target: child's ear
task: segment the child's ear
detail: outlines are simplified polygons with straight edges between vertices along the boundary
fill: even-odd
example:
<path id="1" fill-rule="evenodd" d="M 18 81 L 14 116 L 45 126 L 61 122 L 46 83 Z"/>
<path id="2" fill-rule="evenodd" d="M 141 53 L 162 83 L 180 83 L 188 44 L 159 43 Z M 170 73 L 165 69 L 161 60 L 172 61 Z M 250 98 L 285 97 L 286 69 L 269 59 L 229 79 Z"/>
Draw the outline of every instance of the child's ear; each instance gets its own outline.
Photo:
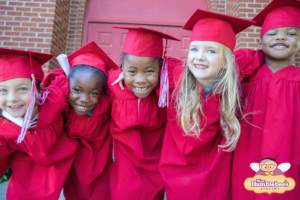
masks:
<path id="1" fill-rule="evenodd" d="M 259 50 L 262 50 L 262 39 L 260 38 L 256 40 L 258 41 L 257 42 Z"/>
<path id="2" fill-rule="evenodd" d="M 40 88 L 39 92 L 41 96 L 42 93 L 44 88 L 44 83 L 40 83 L 39 88 Z"/>

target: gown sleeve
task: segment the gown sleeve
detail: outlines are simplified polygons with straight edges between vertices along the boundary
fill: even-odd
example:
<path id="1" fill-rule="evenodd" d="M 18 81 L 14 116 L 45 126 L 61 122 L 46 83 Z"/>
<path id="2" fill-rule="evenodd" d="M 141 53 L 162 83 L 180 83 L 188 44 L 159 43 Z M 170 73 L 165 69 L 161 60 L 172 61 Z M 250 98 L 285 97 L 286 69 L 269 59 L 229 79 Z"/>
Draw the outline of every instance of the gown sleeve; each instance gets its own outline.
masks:
<path id="1" fill-rule="evenodd" d="M 256 51 L 248 49 L 240 49 L 233 52 L 233 53 L 235 57 L 235 61 L 237 66 L 237 71 L 239 75 L 239 80 L 242 81 L 246 79 L 248 77 L 258 68 L 264 64 L 264 59 L 263 52 L 260 50 Z"/>

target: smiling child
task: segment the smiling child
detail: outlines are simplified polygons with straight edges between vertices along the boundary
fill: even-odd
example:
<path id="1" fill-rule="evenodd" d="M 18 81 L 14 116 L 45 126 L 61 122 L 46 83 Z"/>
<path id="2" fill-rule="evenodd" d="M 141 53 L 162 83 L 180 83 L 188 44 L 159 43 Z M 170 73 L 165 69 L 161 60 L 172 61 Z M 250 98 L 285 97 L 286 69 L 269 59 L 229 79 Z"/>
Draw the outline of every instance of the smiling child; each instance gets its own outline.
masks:
<path id="1" fill-rule="evenodd" d="M 77 141 L 68 137 L 64 128 L 62 112 L 68 108 L 67 100 L 68 86 L 67 81 L 58 77 L 51 81 L 51 83 L 44 88 L 43 84 L 40 84 L 44 77 L 44 73 L 41 66 L 50 59 L 54 55 L 17 50 L 0 48 L 0 106 L 3 118 L 0 121 L 0 172 L 2 177 L 3 169 L 11 165 L 13 172 L 9 182 L 6 195 L 7 199 L 24 199 L 24 197 L 31 199 L 43 199 L 47 200 L 58 199 L 70 168 L 74 159 L 77 148 Z"/>
<path id="2" fill-rule="evenodd" d="M 108 131 L 110 116 L 111 106 L 109 102 L 109 96 L 105 93 L 107 72 L 111 69 L 117 69 L 118 67 L 96 43 L 92 41 L 71 54 L 67 57 L 71 68 L 68 75 L 69 85 L 69 94 L 68 99 L 70 108 L 65 114 L 65 118 L 66 122 L 65 126 L 70 137 L 78 140 L 79 144 L 79 148 L 64 186 L 64 195 L 67 200 L 85 199 L 88 200 L 110 200 L 109 180 L 112 163 L 112 138 Z M 47 75 L 45 83 L 57 76 L 62 76 L 67 79 L 62 69 L 52 71 Z"/>
<path id="3" fill-rule="evenodd" d="M 159 77 L 162 65 L 163 47 L 163 38 L 177 40 L 169 35 L 153 30 L 140 27 L 118 27 L 130 30 L 128 31 L 123 49 L 122 66 L 125 85 L 122 91 L 118 85 L 111 85 L 119 76 L 122 70 L 116 70 L 111 72 L 108 77 L 108 87 L 112 95 L 112 120 L 110 124 L 110 132 L 114 139 L 114 149 L 115 161 L 110 180 L 110 184 L 111 196 L 113 200 L 117 200 L 121 199 L 125 200 L 150 199 L 154 200 L 163 199 L 164 193 L 164 186 L 163 181 L 158 170 L 158 164 L 160 157 L 163 137 L 165 129 L 166 117 L 165 109 L 158 107 Z"/>
<path id="4" fill-rule="evenodd" d="M 300 165 L 300 160 L 298 154 L 300 147 L 299 143 L 300 139 L 300 113 L 300 69 L 292 65 L 293 59 L 300 47 L 300 2 L 292 0 L 274 0 L 253 19 L 257 26 L 262 26 L 259 42 L 258 43 L 260 50 L 254 51 L 253 64 L 259 67 L 245 82 L 245 87 L 243 92 L 245 101 L 245 105 L 243 113 L 253 113 L 247 116 L 241 122 L 242 127 L 240 140 L 237 145 L 234 156 L 232 174 L 232 200 L 247 199 L 295 199 L 299 198 L 300 192 L 300 173 L 299 169 Z M 293 178 L 296 182 L 296 186 L 292 191 L 288 191 L 283 194 L 257 194 L 244 188 L 244 182 L 246 178 L 253 177 L 253 172 L 249 164 L 258 160 L 260 154 L 265 157 L 274 158 L 278 156 L 278 161 L 291 164 L 291 168 L 284 174 L 288 177 Z M 235 54 L 240 54 L 238 50 Z"/>
<path id="5" fill-rule="evenodd" d="M 198 9 L 186 23 L 183 29 L 192 30 L 187 60 L 184 66 L 177 66 L 169 76 L 171 85 L 173 85 L 170 105 L 167 109 L 168 118 L 166 128 L 159 168 L 164 181 L 167 200 L 180 200 L 185 199 L 194 200 L 209 199 L 230 200 L 230 182 L 232 154 L 240 135 L 240 126 L 237 115 L 240 108 L 239 95 L 239 84 L 240 72 L 245 78 L 247 69 L 237 68 L 232 52 L 236 43 L 236 34 L 253 24 L 251 21 Z"/>

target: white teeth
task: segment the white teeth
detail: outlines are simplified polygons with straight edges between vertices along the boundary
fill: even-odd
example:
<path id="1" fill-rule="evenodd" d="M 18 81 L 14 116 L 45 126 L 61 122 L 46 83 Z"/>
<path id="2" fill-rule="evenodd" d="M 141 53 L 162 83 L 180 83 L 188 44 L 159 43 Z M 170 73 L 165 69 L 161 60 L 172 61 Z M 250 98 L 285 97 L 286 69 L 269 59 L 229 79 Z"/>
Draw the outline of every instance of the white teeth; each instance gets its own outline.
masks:
<path id="1" fill-rule="evenodd" d="M 145 91 L 149 88 L 147 87 L 143 88 L 139 88 L 135 87 L 136 90 L 141 91 Z"/>
<path id="2" fill-rule="evenodd" d="M 80 106 L 78 105 L 78 108 L 82 110 L 84 110 L 88 107 Z"/>
<path id="3" fill-rule="evenodd" d="M 208 68 L 208 66 L 202 65 L 198 65 L 200 64 L 196 65 L 198 64 L 193 65 L 197 68 L 199 68 L 203 69 Z"/>
<path id="4" fill-rule="evenodd" d="M 14 109 L 17 108 L 21 107 L 23 105 L 18 105 L 14 106 L 9 106 Z"/>
<path id="5" fill-rule="evenodd" d="M 277 45 L 273 46 L 275 47 L 282 48 L 286 47 L 287 46 Z"/>

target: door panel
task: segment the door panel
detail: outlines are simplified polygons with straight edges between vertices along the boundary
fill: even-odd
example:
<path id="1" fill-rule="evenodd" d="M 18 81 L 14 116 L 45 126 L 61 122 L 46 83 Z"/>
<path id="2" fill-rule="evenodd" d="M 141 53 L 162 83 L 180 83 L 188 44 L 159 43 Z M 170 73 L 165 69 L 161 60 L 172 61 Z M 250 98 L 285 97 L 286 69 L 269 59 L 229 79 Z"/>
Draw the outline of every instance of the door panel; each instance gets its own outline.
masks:
<path id="1" fill-rule="evenodd" d="M 95 23 L 89 22 L 88 27 L 88 32 L 87 37 L 85 42 L 87 43 L 91 41 L 95 41 L 112 59 L 114 61 L 119 65 L 121 64 L 122 51 L 126 36 L 128 30 L 112 28 L 112 26 L 128 26 L 137 27 L 139 26 L 160 31 L 173 36 L 182 40 L 180 41 L 174 41 L 168 40 L 167 47 L 167 56 L 173 57 L 185 61 L 187 53 L 187 49 L 189 45 L 191 31 L 184 30 L 178 26 L 163 26 L 159 25 L 159 26 L 143 24 L 132 24 L 110 23 L 101 23 L 99 22 Z M 166 42 L 164 41 L 164 47 Z"/>

